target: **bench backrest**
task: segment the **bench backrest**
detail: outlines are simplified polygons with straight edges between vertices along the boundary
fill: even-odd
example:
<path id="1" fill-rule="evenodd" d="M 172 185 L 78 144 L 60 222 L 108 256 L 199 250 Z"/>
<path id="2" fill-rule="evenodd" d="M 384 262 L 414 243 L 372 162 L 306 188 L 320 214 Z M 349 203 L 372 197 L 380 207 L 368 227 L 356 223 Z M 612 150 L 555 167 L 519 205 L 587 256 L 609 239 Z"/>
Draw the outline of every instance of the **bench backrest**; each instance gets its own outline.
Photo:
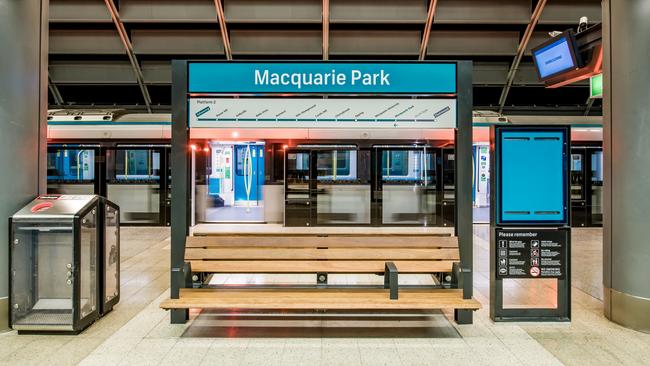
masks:
<path id="1" fill-rule="evenodd" d="M 344 236 L 300 236 L 222 236 L 188 237 L 186 243 L 185 260 L 191 262 L 193 271 L 202 272 L 265 273 L 306 273 L 310 272 L 357 273 L 382 272 L 386 261 L 394 262 L 400 272 L 415 273 L 446 272 L 451 271 L 452 264 L 460 259 L 457 237 L 444 236 L 388 236 L 384 235 Z"/>

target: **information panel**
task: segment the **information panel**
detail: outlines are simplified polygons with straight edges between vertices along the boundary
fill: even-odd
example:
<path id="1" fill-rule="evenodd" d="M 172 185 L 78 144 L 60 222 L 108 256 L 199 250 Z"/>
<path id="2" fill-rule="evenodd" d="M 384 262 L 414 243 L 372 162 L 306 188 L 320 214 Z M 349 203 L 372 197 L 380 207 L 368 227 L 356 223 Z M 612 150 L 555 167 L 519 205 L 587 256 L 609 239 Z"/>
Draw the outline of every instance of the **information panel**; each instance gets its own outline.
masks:
<path id="1" fill-rule="evenodd" d="M 422 128 L 455 128 L 457 116 L 456 99 L 344 99 L 272 98 L 191 98 L 189 102 L 189 123 L 191 128 Z"/>
<path id="2" fill-rule="evenodd" d="M 495 228 L 496 250 L 496 274 L 498 278 L 551 278 L 564 279 L 566 274 L 567 249 L 569 244 L 569 231 L 564 229 L 515 229 Z"/>

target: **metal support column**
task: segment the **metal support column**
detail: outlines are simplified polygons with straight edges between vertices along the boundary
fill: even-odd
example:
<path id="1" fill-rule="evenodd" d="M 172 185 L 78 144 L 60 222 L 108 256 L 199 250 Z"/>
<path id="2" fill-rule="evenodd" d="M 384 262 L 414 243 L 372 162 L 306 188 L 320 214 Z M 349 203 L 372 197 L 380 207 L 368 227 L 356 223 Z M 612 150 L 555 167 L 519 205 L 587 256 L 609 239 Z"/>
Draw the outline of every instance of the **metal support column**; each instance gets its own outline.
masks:
<path id="1" fill-rule="evenodd" d="M 604 0 L 603 5 L 604 76 L 603 81 L 604 90 L 603 101 L 604 123 L 603 143 L 604 151 L 604 230 L 603 267 L 605 294 L 605 316 L 618 324 L 641 331 L 650 333 L 650 284 L 649 278 L 650 246 L 648 242 L 648 213 L 650 209 L 650 196 L 647 191 L 650 178 L 650 155 L 646 153 L 650 136 L 647 119 L 650 109 L 647 98 L 650 93 L 650 72 L 647 67 L 647 56 L 650 52 L 650 44 L 647 39 L 650 30 L 648 0 Z"/>
<path id="2" fill-rule="evenodd" d="M 322 5 L 322 52 L 323 60 L 329 60 L 329 36 L 330 14 L 330 0 L 323 0 Z"/>
<path id="3" fill-rule="evenodd" d="M 458 80 L 457 87 L 458 114 L 455 146 L 456 152 L 456 189 L 455 193 L 456 211 L 455 230 L 458 237 L 461 260 L 460 267 L 461 280 L 464 299 L 471 299 L 473 295 L 473 224 L 472 201 L 473 179 L 472 148 L 473 141 L 472 134 L 472 116 L 473 100 L 472 77 L 472 61 L 459 61 L 457 73 Z M 471 324 L 473 319 L 473 312 L 469 310 L 455 310 L 455 321 L 460 324 Z"/>
<path id="4" fill-rule="evenodd" d="M 426 53 L 429 41 L 431 29 L 437 5 L 437 0 L 430 0 L 427 17 L 425 23 L 425 27 L 422 38 L 419 53 L 419 60 L 421 61 L 426 58 Z"/>
<path id="5" fill-rule="evenodd" d="M 137 82 L 139 86 L 148 112 L 152 114 L 151 103 L 151 98 L 144 80 L 143 73 L 135 55 L 132 44 L 113 0 L 104 0 L 113 21 L 116 27 L 119 36 L 124 46 L 131 65 Z"/>
<path id="6" fill-rule="evenodd" d="M 57 106 L 61 106 L 64 105 L 64 101 L 60 92 L 57 86 L 52 80 L 48 72 L 48 87 L 50 91 Z"/>
<path id="7" fill-rule="evenodd" d="M 529 23 L 519 44 L 515 58 L 511 66 L 506 79 L 506 83 L 502 91 L 499 102 L 499 113 L 502 113 L 511 87 L 514 81 L 519 66 L 535 28 L 541 16 L 543 10 L 546 4 L 547 0 L 539 0 L 533 12 Z"/>
<path id="8" fill-rule="evenodd" d="M 221 0 L 214 0 L 215 7 L 217 18 L 219 24 L 222 41 L 224 48 L 224 52 L 227 60 L 232 60 L 232 51 L 230 43 L 229 36 L 226 24 L 225 14 Z"/>
<path id="9" fill-rule="evenodd" d="M 8 329 L 9 301 L 9 270 L 10 262 L 7 241 L 9 237 L 7 219 L 39 193 L 46 193 L 46 153 L 47 79 L 48 23 L 49 2 L 45 0 L 0 1 L 0 43 L 3 48 L 3 54 L 0 58 L 0 80 L 3 84 L 4 90 L 0 99 L 0 169 L 3 173 L 0 177 L 0 236 L 2 245 L 0 245 L 0 332 Z"/>

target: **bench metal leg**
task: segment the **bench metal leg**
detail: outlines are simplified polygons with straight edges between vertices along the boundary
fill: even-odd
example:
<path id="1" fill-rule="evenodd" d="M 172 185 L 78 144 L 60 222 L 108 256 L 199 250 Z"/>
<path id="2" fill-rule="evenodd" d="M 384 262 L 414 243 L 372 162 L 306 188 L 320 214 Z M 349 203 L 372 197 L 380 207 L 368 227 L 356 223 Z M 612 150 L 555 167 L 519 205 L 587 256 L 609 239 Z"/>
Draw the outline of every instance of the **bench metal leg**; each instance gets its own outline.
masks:
<path id="1" fill-rule="evenodd" d="M 384 288 L 390 289 L 390 300 L 398 300 L 398 272 L 396 267 L 393 262 L 385 262 L 384 283 Z"/>
<path id="2" fill-rule="evenodd" d="M 172 309 L 171 311 L 170 309 L 171 323 L 174 324 L 185 324 L 189 319 L 189 311 L 186 309 Z"/>
<path id="3" fill-rule="evenodd" d="M 473 310 L 459 309 L 455 309 L 454 312 L 454 319 L 456 323 L 461 325 L 464 324 L 472 324 L 473 322 Z"/>

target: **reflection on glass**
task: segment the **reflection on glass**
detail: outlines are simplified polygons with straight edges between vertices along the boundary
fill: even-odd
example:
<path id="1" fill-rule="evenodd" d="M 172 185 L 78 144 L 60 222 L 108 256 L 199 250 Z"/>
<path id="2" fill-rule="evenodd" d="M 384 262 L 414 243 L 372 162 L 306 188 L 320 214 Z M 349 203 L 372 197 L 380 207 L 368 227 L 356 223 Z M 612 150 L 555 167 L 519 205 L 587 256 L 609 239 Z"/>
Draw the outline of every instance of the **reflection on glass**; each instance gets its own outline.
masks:
<path id="1" fill-rule="evenodd" d="M 583 155 L 575 153 L 571 155 L 571 200 L 584 200 L 584 178 L 583 159 Z"/>
<path id="2" fill-rule="evenodd" d="M 120 207 L 120 219 L 122 223 L 156 224 L 160 222 L 160 186 L 161 182 L 160 175 L 160 149 L 123 149 L 119 148 L 112 150 L 107 150 L 107 197 Z"/>
<path id="3" fill-rule="evenodd" d="M 335 150 L 333 151 L 322 151 L 317 153 L 317 176 L 319 181 L 357 181 L 357 151 L 342 150 L 340 151 Z"/>
<path id="4" fill-rule="evenodd" d="M 603 213 L 602 199 L 603 193 L 603 151 L 594 151 L 591 156 L 591 186 L 592 194 L 591 201 L 592 224 L 597 225 L 602 225 Z"/>
<path id="5" fill-rule="evenodd" d="M 97 266 L 96 261 L 98 244 L 97 246 L 96 223 L 97 218 L 94 209 L 81 219 L 80 261 L 79 298 L 79 308 L 78 319 L 82 319 L 97 309 Z"/>
<path id="6" fill-rule="evenodd" d="M 74 262 L 73 249 L 74 238 L 72 232 L 72 226 L 68 225 L 44 223 L 40 224 L 27 224 L 15 223 L 13 228 L 16 242 L 12 247 L 12 267 L 13 272 L 12 285 L 12 304 L 11 309 L 14 326 L 18 326 L 25 329 L 31 326 L 48 326 L 58 330 L 73 330 L 73 292 L 74 284 L 71 269 Z"/>
<path id="7" fill-rule="evenodd" d="M 435 154 L 422 149 L 397 149 L 393 150 L 382 150 L 381 157 L 382 224 L 436 225 L 436 215 L 437 195 Z"/>
<path id="8" fill-rule="evenodd" d="M 94 194 L 95 165 L 95 151 L 92 149 L 49 149 L 47 156 L 47 171 L 48 193 L 67 194 Z"/>
<path id="9" fill-rule="evenodd" d="M 307 194 L 308 197 L 309 181 L 309 153 L 305 152 L 289 152 L 287 155 L 286 177 L 288 190 L 295 191 L 301 191 L 295 193 Z"/>
<path id="10" fill-rule="evenodd" d="M 316 223 L 320 225 L 345 224 L 371 224 L 371 188 L 369 183 L 360 181 L 358 174 L 358 150 L 330 150 L 316 152 L 317 185 L 316 194 Z"/>
<path id="11" fill-rule="evenodd" d="M 160 152 L 156 150 L 142 149 L 119 149 L 115 151 L 115 157 L 114 178 L 118 180 L 130 181 L 147 180 L 159 181 L 160 177 Z"/>
<path id="12" fill-rule="evenodd" d="M 104 277 L 104 297 L 103 301 L 106 303 L 118 296 L 119 282 L 119 270 L 118 266 L 119 262 L 119 237 L 118 218 L 119 212 L 112 207 L 108 206 L 106 208 L 105 223 L 105 230 Z"/>

